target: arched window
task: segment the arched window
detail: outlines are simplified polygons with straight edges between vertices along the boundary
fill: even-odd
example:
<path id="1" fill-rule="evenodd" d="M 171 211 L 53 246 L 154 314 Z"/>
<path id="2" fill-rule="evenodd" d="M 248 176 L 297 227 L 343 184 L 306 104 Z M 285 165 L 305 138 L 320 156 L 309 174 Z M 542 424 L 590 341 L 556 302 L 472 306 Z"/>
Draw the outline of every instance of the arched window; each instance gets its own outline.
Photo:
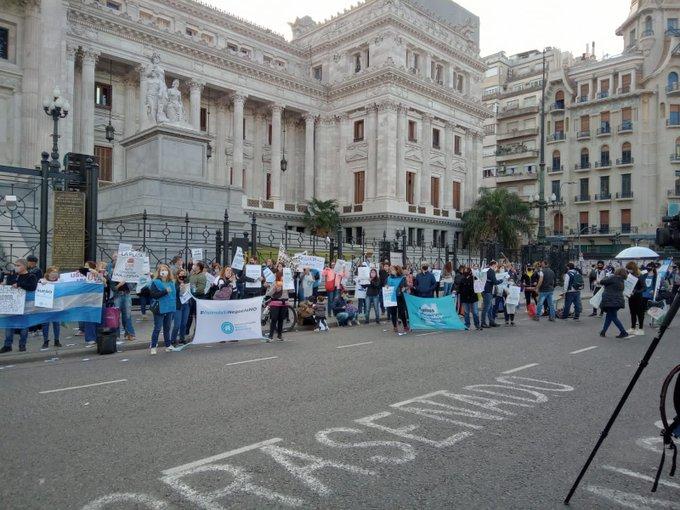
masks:
<path id="1" fill-rule="evenodd" d="M 562 235 L 563 233 L 564 221 L 562 213 L 557 212 L 553 217 L 553 226 L 554 234 L 557 235 Z"/>
<path id="2" fill-rule="evenodd" d="M 559 109 L 564 109 L 564 93 L 562 90 L 558 90 L 555 95 L 555 107 Z"/>
<path id="3" fill-rule="evenodd" d="M 669 91 L 673 91 L 678 89 L 678 80 L 679 80 L 677 72 L 673 71 L 674 72 L 669 73 L 667 81 L 667 90 Z"/>
<path id="4" fill-rule="evenodd" d="M 644 36 L 646 36 L 653 35 L 652 24 L 652 17 L 648 15 L 645 19 L 645 29 L 643 35 Z"/>
<path id="5" fill-rule="evenodd" d="M 631 163 L 632 161 L 632 147 L 630 143 L 629 142 L 625 142 L 622 146 L 622 163 L 626 164 L 627 163 Z"/>
<path id="6" fill-rule="evenodd" d="M 580 168 L 588 168 L 590 167 L 589 158 L 589 152 L 587 148 L 583 148 L 581 151 L 580 158 Z"/>
<path id="7" fill-rule="evenodd" d="M 610 166 L 610 153 L 608 145 L 605 145 L 601 147 L 600 154 L 600 165 L 604 167 L 609 166 Z"/>
<path id="8" fill-rule="evenodd" d="M 552 171 L 560 171 L 561 169 L 561 156 L 560 151 L 556 150 L 552 153 Z"/>

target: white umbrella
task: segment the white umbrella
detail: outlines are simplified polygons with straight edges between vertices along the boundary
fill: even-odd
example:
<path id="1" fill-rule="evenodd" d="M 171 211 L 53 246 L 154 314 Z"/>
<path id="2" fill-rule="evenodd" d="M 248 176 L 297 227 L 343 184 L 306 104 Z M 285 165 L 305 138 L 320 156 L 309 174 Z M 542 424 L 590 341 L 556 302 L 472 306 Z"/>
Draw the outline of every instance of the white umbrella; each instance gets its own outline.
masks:
<path id="1" fill-rule="evenodd" d="M 614 258 L 619 259 L 655 259 L 659 257 L 657 253 L 650 249 L 646 247 L 638 246 L 634 246 L 623 250 Z"/>

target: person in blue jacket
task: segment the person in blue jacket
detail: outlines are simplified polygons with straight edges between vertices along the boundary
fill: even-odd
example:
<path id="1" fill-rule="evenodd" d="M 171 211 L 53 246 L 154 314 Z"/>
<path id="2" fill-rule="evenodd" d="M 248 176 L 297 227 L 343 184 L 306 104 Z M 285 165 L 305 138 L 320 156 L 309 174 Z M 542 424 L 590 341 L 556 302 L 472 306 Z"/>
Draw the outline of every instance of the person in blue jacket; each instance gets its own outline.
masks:
<path id="1" fill-rule="evenodd" d="M 162 327 L 165 346 L 167 352 L 174 350 L 171 344 L 171 331 L 172 321 L 177 308 L 175 277 L 166 264 L 159 264 L 153 280 L 149 286 L 150 297 L 156 301 L 158 306 L 152 304 L 152 310 L 154 313 L 154 328 L 152 334 L 150 350 L 150 355 L 155 355 L 157 351 L 158 338 Z"/>
<path id="2" fill-rule="evenodd" d="M 425 264 L 421 267 L 421 271 L 415 278 L 414 290 L 416 296 L 424 298 L 430 298 L 434 297 L 434 293 L 437 286 L 436 278 L 434 277 L 433 273 L 429 271 L 429 266 Z"/>

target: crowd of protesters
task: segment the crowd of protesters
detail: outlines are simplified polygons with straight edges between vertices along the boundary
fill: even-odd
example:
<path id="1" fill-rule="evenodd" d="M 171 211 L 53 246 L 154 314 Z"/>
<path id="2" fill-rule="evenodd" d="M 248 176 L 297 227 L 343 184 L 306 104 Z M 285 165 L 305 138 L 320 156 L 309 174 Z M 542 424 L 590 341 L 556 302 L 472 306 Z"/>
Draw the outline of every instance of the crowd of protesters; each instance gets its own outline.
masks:
<path id="1" fill-rule="evenodd" d="M 326 264 L 323 270 L 306 267 L 292 267 L 293 290 L 284 290 L 284 263 L 268 259 L 261 264 L 263 276 L 268 269 L 274 276 L 273 280 L 248 278 L 245 271 L 197 261 L 187 263 L 178 255 L 169 264 L 159 263 L 143 288 L 112 278 L 116 255 L 109 264 L 88 262 L 79 271 L 90 279 L 103 283 L 104 307 L 116 307 L 120 312 L 119 331 L 128 342 L 136 339 L 133 317 L 133 296 L 136 291 L 142 321 L 152 315 L 154 324 L 150 340 L 150 354 L 156 354 L 161 332 L 167 352 L 190 341 L 195 320 L 197 299 L 227 300 L 264 296 L 269 312 L 270 327 L 263 341 L 283 340 L 283 325 L 290 305 L 297 309 L 300 320 L 312 321 L 316 332 L 328 331 L 333 318 L 338 327 L 357 326 L 360 322 L 391 323 L 394 332 L 400 335 L 411 332 L 405 294 L 426 298 L 455 296 L 458 311 L 468 331 L 497 328 L 501 319 L 506 326 L 515 327 L 520 308 L 534 321 L 565 319 L 581 320 L 586 277 L 593 295 L 601 291 L 601 302 L 589 315 L 605 317 L 599 334 L 604 337 L 612 323 L 619 331 L 618 338 L 644 334 L 645 313 L 656 294 L 669 302 L 680 288 L 680 275 L 674 264 L 664 281 L 657 284 L 657 262 L 640 267 L 634 262 L 615 268 L 600 261 L 586 274 L 572 262 L 564 268 L 552 268 L 546 260 L 522 268 L 513 263 L 492 261 L 482 269 L 476 265 L 454 267 L 451 261 L 435 272 L 427 263 L 417 267 L 396 265 L 388 263 L 372 264 L 368 261 L 351 264 L 351 271 L 336 272 L 335 260 Z M 13 272 L 3 274 L 2 283 L 33 292 L 39 283 L 59 281 L 59 268 L 50 266 L 43 275 L 34 256 L 15 261 Z M 15 334 L 19 334 L 19 351 L 25 351 L 30 332 L 43 336 L 43 348 L 48 348 L 50 323 L 32 328 L 6 331 L 3 352 L 11 352 Z M 627 298 L 632 327 L 627 331 L 618 317 L 618 311 L 626 307 L 625 282 L 630 274 L 638 280 Z M 87 345 L 95 344 L 98 333 L 98 323 L 80 323 L 75 335 L 83 335 Z M 396 306 L 385 306 L 383 291 L 386 287 L 392 289 L 396 298 Z M 53 346 L 60 347 L 60 324 L 52 321 Z M 360 266 L 369 267 L 368 280 L 359 281 L 357 273 Z M 555 297 L 558 286 L 562 289 L 558 296 L 563 305 L 559 310 Z M 251 265 L 261 265 L 257 258 L 251 256 L 246 262 Z M 189 290 L 193 299 L 181 299 Z M 555 269 L 565 276 L 559 280 Z"/>

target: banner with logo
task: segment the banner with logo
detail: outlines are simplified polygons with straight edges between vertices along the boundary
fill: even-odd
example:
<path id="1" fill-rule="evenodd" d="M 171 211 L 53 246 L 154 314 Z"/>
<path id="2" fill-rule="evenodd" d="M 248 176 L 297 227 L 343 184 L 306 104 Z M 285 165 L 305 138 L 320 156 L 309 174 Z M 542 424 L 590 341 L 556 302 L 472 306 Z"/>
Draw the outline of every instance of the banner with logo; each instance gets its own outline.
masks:
<path id="1" fill-rule="evenodd" d="M 315 269 L 320 272 L 323 271 L 325 264 L 325 259 L 322 257 L 320 257 L 309 255 L 305 252 L 301 252 L 294 255 L 292 259 L 292 262 L 295 267 L 297 271 L 301 272 L 305 267 L 309 267 L 311 269 Z"/>
<path id="2" fill-rule="evenodd" d="M 263 297 L 254 298 L 241 300 L 196 300 L 197 311 L 196 316 L 196 326 L 193 344 L 202 344 L 237 340 L 262 339 L 261 315 Z"/>
<path id="3" fill-rule="evenodd" d="M 409 294 L 405 294 L 405 298 L 408 312 L 410 328 L 414 330 L 465 330 L 465 326 L 456 312 L 456 300 L 450 296 L 438 298 L 424 298 L 412 296 Z"/>

